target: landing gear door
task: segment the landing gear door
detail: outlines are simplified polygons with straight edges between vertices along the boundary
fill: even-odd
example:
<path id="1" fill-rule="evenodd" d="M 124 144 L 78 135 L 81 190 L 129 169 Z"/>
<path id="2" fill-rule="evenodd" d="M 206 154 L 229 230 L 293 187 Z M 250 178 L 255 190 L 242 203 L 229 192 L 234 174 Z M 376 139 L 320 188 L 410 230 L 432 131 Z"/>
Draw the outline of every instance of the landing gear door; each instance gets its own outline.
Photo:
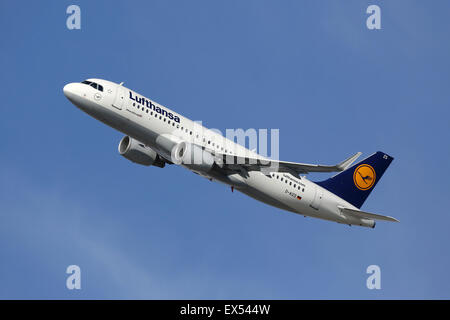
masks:
<path id="1" fill-rule="evenodd" d="M 125 89 L 120 85 L 118 85 L 116 89 L 116 93 L 114 101 L 112 105 L 116 108 L 120 110 L 121 110 L 124 104 L 125 96 Z"/>
<path id="2" fill-rule="evenodd" d="M 321 202 L 323 196 L 323 192 L 321 188 L 316 188 L 315 191 L 315 195 L 313 200 L 310 205 L 313 209 L 319 210 Z"/>

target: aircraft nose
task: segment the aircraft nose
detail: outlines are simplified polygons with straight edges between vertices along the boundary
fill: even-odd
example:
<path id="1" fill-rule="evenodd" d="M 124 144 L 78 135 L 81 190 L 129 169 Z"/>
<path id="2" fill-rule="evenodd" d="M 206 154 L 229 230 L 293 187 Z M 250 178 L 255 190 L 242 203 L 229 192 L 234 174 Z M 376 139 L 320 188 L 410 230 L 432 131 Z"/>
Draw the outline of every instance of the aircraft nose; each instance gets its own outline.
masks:
<path id="1" fill-rule="evenodd" d="M 74 94 L 74 83 L 68 83 L 70 84 L 66 84 L 63 88 L 64 95 L 68 98 L 71 98 Z"/>
<path id="2" fill-rule="evenodd" d="M 85 99 L 86 95 L 84 91 L 83 92 L 84 88 L 85 85 L 80 83 L 68 83 L 70 84 L 66 84 L 63 88 L 63 92 L 67 99 L 77 106 L 80 107 Z"/>

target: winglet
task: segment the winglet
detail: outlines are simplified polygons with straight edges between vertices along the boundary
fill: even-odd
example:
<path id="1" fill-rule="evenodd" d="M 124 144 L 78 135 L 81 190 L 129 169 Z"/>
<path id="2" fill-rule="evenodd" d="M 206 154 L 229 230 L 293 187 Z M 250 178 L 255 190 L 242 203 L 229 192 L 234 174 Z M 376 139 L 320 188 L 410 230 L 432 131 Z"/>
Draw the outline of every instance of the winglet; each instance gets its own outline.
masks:
<path id="1" fill-rule="evenodd" d="M 357 153 L 345 160 L 338 164 L 336 167 L 339 171 L 343 171 L 345 170 L 352 165 L 352 163 L 363 153 L 361 152 L 357 152 Z"/>

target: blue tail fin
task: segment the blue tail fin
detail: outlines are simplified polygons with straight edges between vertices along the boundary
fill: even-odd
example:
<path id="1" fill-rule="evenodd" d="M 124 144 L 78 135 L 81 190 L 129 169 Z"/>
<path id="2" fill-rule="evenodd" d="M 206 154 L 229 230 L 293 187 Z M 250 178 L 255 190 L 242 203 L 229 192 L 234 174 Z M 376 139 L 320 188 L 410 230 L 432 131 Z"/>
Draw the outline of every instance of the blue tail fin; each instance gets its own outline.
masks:
<path id="1" fill-rule="evenodd" d="M 324 181 L 318 182 L 316 183 L 319 185 L 347 201 L 356 207 L 361 209 L 361 207 L 382 176 L 385 171 L 393 160 L 393 157 L 379 151 L 342 172 Z"/>

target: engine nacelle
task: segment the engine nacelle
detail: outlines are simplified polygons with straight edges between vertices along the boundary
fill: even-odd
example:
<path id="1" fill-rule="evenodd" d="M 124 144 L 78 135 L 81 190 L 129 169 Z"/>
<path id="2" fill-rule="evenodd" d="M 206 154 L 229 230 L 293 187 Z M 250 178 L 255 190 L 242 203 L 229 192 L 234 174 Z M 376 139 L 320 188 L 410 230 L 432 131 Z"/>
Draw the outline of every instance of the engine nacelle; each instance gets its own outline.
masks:
<path id="1" fill-rule="evenodd" d="M 176 136 L 165 134 L 163 134 L 157 137 L 156 142 L 158 150 L 163 157 L 173 163 L 185 166 L 191 170 L 203 172 L 208 172 L 212 169 L 215 162 L 214 156 L 209 152 L 194 144 L 187 142 Z"/>
<path id="2" fill-rule="evenodd" d="M 161 158 L 154 150 L 146 146 L 142 143 L 128 136 L 124 136 L 119 143 L 118 150 L 120 154 L 129 160 L 135 163 L 147 166 L 153 165 L 161 168 L 165 166 L 165 162 Z"/>
<path id="3" fill-rule="evenodd" d="M 204 172 L 208 172 L 212 169 L 215 162 L 214 156 L 208 151 L 204 150 L 200 146 L 185 142 L 181 142 L 178 146 L 174 148 L 173 157 L 177 158 L 181 160 L 181 164 L 187 167 L 192 170 L 197 171 Z"/>

